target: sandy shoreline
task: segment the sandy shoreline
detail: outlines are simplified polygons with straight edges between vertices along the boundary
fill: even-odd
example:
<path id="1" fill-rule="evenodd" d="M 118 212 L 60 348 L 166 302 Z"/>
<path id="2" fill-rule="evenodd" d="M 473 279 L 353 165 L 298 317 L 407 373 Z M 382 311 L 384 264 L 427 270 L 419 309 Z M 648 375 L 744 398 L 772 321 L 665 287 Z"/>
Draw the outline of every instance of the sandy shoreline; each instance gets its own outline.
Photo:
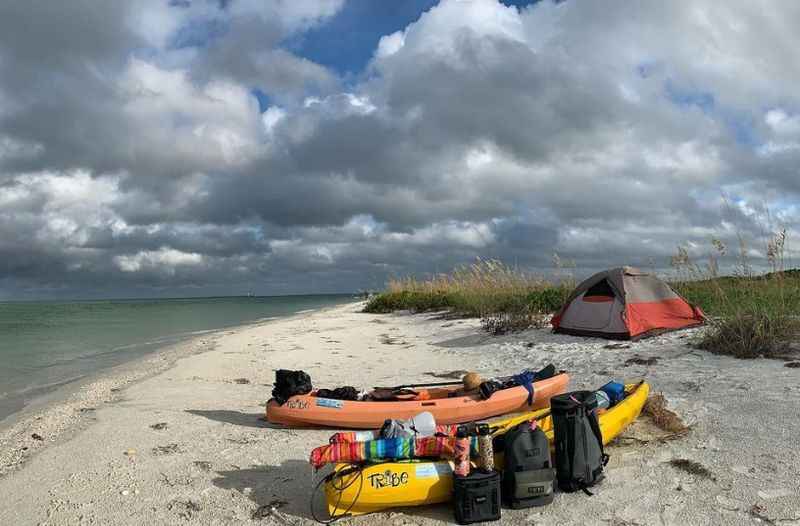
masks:
<path id="1" fill-rule="evenodd" d="M 488 376 L 551 363 L 573 374 L 573 388 L 594 387 L 610 378 L 630 379 L 644 376 L 693 427 L 688 437 L 666 443 L 643 443 L 635 431 L 610 447 L 609 476 L 595 496 L 559 495 L 553 504 L 542 509 L 504 511 L 503 522 L 523 524 L 800 524 L 800 461 L 795 451 L 800 422 L 798 371 L 771 360 L 740 361 L 693 350 L 685 345 L 691 330 L 608 349 L 606 341 L 555 335 L 540 329 L 497 339 L 479 333 L 476 320 L 445 320 L 429 315 L 371 315 L 360 313 L 358 304 L 349 304 L 205 335 L 143 359 L 142 363 L 86 385 L 68 401 L 25 418 L 0 438 L 0 524 L 250 524 L 311 524 L 307 503 L 315 479 L 306 461 L 310 449 L 327 441 L 329 430 L 291 430 L 271 428 L 261 419 L 275 368 L 305 369 L 318 387 L 352 384 L 361 387 L 396 381 L 432 381 L 428 373 L 470 368 Z M 453 523 L 448 506 L 435 506 L 367 516 L 350 521 L 355 524 L 430 524 Z M 687 473 L 668 464 L 679 457 L 699 462 L 711 472 L 711 478 Z M 265 505 L 278 511 L 261 519 L 254 511 Z M 649 365 L 630 364 L 632 357 L 657 359 Z M 166 430 L 150 427 L 165 422 Z M 30 438 L 35 431 L 44 441 Z"/>
<path id="2" fill-rule="evenodd" d="M 272 316 L 254 320 L 247 323 L 216 329 L 196 331 L 190 335 L 182 337 L 175 343 L 163 346 L 131 360 L 87 375 L 83 379 L 66 381 L 55 389 L 33 399 L 19 411 L 0 421 L 0 477 L 18 468 L 39 449 L 59 440 L 63 435 L 76 431 L 93 420 L 93 414 L 99 405 L 113 403 L 119 392 L 129 385 L 146 379 L 172 367 L 177 359 L 212 349 L 219 338 L 242 329 L 261 325 L 276 320 L 308 315 L 316 309 L 305 309 L 297 312 L 288 317 Z M 41 441 L 32 438 L 33 432 L 46 439 Z M 318 309 L 323 312 L 329 307 Z"/>

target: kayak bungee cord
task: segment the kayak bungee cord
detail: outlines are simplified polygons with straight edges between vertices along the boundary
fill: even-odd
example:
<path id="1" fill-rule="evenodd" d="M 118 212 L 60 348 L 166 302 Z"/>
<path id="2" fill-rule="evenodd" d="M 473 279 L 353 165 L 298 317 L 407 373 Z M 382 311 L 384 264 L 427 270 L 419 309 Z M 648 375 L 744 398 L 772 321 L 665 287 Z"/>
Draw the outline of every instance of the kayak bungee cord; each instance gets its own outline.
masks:
<path id="1" fill-rule="evenodd" d="M 357 502 L 361 494 L 363 487 L 363 466 L 359 465 L 351 465 L 343 469 L 332 472 L 319 481 L 312 492 L 310 500 L 310 511 L 313 518 L 316 522 L 323 524 L 331 524 L 341 519 L 349 516 L 350 512 Z M 315 497 L 321 486 L 330 481 L 334 490 L 338 491 L 338 499 L 333 509 L 329 514 L 330 518 L 326 520 L 322 520 L 315 514 L 314 503 Z M 336 515 L 344 493 L 355 482 L 357 478 L 359 482 L 359 487 L 355 497 L 348 507 L 341 514 Z M 334 481 L 338 478 L 341 479 L 356 472 L 358 475 L 352 478 L 349 482 L 342 486 L 337 487 Z"/>

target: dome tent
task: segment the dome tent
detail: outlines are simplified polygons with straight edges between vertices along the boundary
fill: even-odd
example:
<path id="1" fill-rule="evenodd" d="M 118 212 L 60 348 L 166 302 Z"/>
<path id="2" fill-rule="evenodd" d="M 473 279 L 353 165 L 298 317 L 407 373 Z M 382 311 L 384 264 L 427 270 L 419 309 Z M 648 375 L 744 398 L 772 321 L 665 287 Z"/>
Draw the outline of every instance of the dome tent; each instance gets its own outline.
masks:
<path id="1" fill-rule="evenodd" d="M 575 335 L 627 340 L 639 339 L 668 331 L 700 325 L 706 321 L 703 312 L 697 307 L 691 305 L 664 282 L 655 276 L 631 267 L 620 267 L 597 273 L 580 283 L 551 321 L 555 332 Z"/>

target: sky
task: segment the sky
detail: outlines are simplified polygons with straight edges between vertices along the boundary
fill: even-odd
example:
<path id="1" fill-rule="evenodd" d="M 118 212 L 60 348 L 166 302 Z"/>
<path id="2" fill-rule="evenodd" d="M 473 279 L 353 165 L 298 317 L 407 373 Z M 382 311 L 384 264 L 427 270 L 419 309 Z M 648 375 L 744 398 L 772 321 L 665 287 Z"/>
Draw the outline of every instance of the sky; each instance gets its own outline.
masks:
<path id="1" fill-rule="evenodd" d="M 400 2 L 357 0 L 113 0 L 64 2 L 0 2 L 0 299 L 136 297 L 342 292 L 381 288 L 389 277 L 438 273 L 480 258 L 496 258 L 525 270 L 550 273 L 555 253 L 579 275 L 623 264 L 666 270 L 679 245 L 697 262 L 706 261 L 716 239 L 726 246 L 723 265 L 733 265 L 742 239 L 748 259 L 757 268 L 767 267 L 766 248 L 771 234 L 786 228 L 789 265 L 800 224 L 800 91 L 800 3 L 762 0 L 584 1 L 411 0 Z"/>

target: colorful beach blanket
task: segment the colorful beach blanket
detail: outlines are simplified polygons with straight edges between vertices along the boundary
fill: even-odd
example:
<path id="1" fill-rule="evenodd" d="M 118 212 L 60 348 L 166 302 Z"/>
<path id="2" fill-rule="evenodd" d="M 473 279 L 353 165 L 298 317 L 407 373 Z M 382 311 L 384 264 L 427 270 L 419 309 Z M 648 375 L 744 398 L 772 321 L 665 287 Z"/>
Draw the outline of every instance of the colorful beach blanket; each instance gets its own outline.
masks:
<path id="1" fill-rule="evenodd" d="M 361 431 L 339 432 L 332 435 L 329 440 L 330 443 L 347 442 L 362 442 L 380 439 L 380 431 L 368 430 L 370 431 Z M 458 425 L 436 425 L 436 435 L 455 436 Z"/>
<path id="2" fill-rule="evenodd" d="M 357 442 L 336 442 L 315 448 L 310 455 L 309 461 L 314 468 L 318 469 L 329 463 L 362 463 L 370 461 L 378 461 L 419 458 L 436 458 L 453 459 L 456 437 L 436 437 L 381 439 Z M 471 455 L 477 455 L 477 437 L 471 437 Z"/>

